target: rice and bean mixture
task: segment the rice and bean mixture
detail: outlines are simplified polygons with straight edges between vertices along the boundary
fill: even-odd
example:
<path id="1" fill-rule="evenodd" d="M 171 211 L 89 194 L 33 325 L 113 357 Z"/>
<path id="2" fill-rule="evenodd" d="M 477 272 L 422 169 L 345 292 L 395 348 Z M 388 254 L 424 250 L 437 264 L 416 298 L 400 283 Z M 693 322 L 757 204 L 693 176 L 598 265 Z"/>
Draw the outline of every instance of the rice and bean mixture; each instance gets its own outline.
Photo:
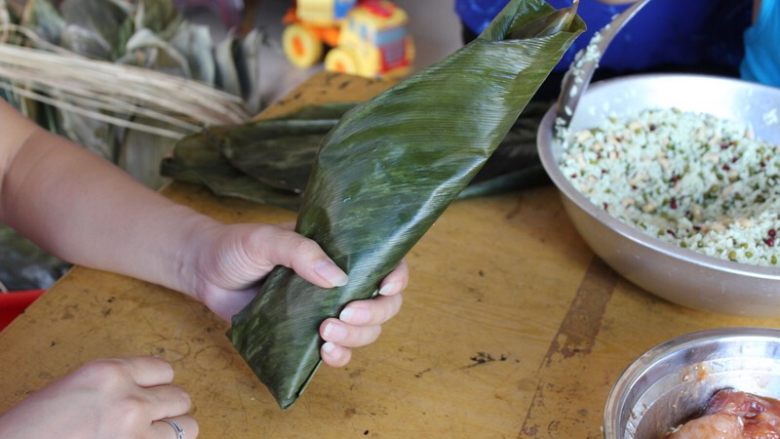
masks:
<path id="1" fill-rule="evenodd" d="M 575 187 L 594 203 L 618 219 L 662 240 L 709 255 L 737 262 L 757 265 L 776 266 L 780 260 L 780 184 L 780 147 L 754 138 L 750 129 L 736 122 L 719 119 L 709 115 L 666 109 L 645 111 L 629 120 L 611 119 L 603 126 L 570 134 L 565 140 L 560 165 L 563 172 Z"/>

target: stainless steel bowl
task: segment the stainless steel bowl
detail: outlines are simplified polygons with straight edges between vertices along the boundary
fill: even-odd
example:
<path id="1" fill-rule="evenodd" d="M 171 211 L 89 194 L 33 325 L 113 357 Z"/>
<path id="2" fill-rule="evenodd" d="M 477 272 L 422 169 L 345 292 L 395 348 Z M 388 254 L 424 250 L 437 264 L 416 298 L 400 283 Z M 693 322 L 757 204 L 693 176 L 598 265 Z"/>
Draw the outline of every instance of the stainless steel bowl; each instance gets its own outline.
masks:
<path id="1" fill-rule="evenodd" d="M 729 388 L 768 397 L 780 398 L 780 330 L 748 328 L 710 330 L 683 336 L 657 346 L 640 357 L 626 369 L 613 388 L 608 398 L 604 415 L 604 439 L 658 439 L 671 429 L 700 412 L 710 398 L 718 389 Z"/>
<path id="2" fill-rule="evenodd" d="M 673 302 L 690 307 L 732 314 L 756 316 L 780 316 L 780 268 L 761 267 L 725 261 L 667 243 L 619 221 L 594 205 L 566 179 L 558 166 L 561 148 L 552 135 L 556 111 L 553 107 L 547 113 L 540 126 L 537 139 L 540 158 L 547 172 L 560 191 L 565 209 L 579 232 L 595 253 L 625 277 L 646 290 Z M 596 83 L 585 93 L 571 123 L 571 129 L 575 131 L 602 125 L 610 115 L 629 116 L 649 108 L 678 108 L 683 110 L 709 113 L 717 117 L 750 123 L 759 137 L 780 145 L 780 125 L 772 115 L 780 117 L 780 89 L 730 79 L 696 75 L 637 75 Z"/>

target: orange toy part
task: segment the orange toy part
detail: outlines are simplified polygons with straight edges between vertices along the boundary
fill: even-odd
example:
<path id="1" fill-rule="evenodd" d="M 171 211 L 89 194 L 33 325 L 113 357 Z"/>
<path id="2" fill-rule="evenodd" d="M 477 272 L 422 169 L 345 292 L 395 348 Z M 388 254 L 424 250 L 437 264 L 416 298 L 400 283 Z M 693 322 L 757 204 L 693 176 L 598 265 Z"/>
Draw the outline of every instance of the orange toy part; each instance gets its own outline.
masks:
<path id="1" fill-rule="evenodd" d="M 292 7 L 285 14 L 282 21 L 284 25 L 298 24 L 310 31 L 316 36 L 316 38 L 328 45 L 334 47 L 338 45 L 340 33 L 340 28 L 337 26 L 319 26 L 304 22 L 301 21 L 298 17 L 296 8 Z"/>

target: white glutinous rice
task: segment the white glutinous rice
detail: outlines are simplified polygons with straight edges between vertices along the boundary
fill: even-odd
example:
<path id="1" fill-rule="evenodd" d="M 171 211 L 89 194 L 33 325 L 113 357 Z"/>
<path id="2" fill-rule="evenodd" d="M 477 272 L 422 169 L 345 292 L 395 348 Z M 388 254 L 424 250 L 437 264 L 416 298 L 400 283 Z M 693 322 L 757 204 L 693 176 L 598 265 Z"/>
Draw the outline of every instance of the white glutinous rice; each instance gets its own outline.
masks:
<path id="1" fill-rule="evenodd" d="M 672 109 L 646 110 L 637 116 L 626 120 L 611 119 L 601 127 L 569 133 L 564 140 L 560 166 L 563 173 L 575 187 L 597 206 L 616 218 L 662 240 L 712 256 L 740 263 L 769 266 L 776 266 L 780 257 L 780 167 L 780 147 L 757 139 L 745 125 L 711 116 Z"/>

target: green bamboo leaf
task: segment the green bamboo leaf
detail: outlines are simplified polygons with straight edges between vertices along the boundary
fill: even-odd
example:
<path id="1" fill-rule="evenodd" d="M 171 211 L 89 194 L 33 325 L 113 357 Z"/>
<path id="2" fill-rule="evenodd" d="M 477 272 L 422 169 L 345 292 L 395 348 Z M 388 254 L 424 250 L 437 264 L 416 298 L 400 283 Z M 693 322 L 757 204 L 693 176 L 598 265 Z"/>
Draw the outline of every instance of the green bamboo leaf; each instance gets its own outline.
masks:
<path id="1" fill-rule="evenodd" d="M 296 193 L 301 193 L 305 187 L 317 151 L 325 134 L 336 125 L 344 113 L 356 105 L 352 103 L 311 106 L 276 119 L 258 121 L 238 126 L 211 128 L 202 136 L 193 136 L 176 148 L 181 153 L 197 138 L 202 145 L 218 146 L 224 157 L 211 157 L 210 160 L 228 161 L 223 164 L 241 171 L 232 173 L 236 178 L 243 179 L 248 176 L 274 189 Z M 228 176 L 227 172 L 220 170 L 220 176 Z M 240 185 L 244 188 L 249 186 L 245 184 Z M 202 171 L 207 174 L 208 169 Z M 217 192 L 218 195 L 227 195 Z"/>
<path id="2" fill-rule="evenodd" d="M 166 158 L 161 163 L 161 175 L 172 178 L 177 181 L 206 187 L 215 194 L 220 196 L 240 199 L 252 202 L 270 205 L 296 211 L 298 210 L 301 200 L 300 196 L 275 190 L 253 179 L 243 175 L 229 166 L 223 167 L 213 165 L 206 167 L 190 168 L 178 162 L 172 158 Z"/>
<path id="3" fill-rule="evenodd" d="M 506 36 L 521 33 L 524 25 L 549 16 L 556 11 L 542 0 L 512 0 L 480 37 L 448 58 L 349 112 L 326 138 L 305 193 L 296 231 L 316 241 L 351 278 L 347 285 L 329 290 L 315 287 L 286 268 L 277 268 L 268 276 L 253 302 L 233 318 L 230 339 L 283 409 L 289 407 L 304 390 L 320 364 L 318 326 L 327 317 L 336 316 L 349 301 L 369 298 L 377 292 L 379 281 L 390 272 L 472 178 L 503 139 L 537 89 L 584 26 L 579 18 L 571 20 L 572 9 L 558 17 L 568 23 L 561 31 L 553 22 L 541 28 L 544 35 L 510 39 Z"/>
<path id="4" fill-rule="evenodd" d="M 173 158 L 162 161 L 161 174 L 179 181 L 207 186 L 217 196 L 232 197 L 297 210 L 301 200 L 300 195 L 280 185 L 274 185 L 274 181 L 290 179 L 275 164 L 269 156 L 279 154 L 278 149 L 287 149 L 287 142 L 298 142 L 301 127 L 306 130 L 323 125 L 331 129 L 345 113 L 356 105 L 352 103 L 343 103 L 306 107 L 296 112 L 271 120 L 262 120 L 239 126 L 212 127 L 183 139 L 175 146 Z M 257 172 L 243 173 L 221 154 L 230 149 L 227 145 L 238 145 L 241 154 L 251 154 L 248 160 L 266 162 L 256 168 L 243 167 Z M 317 137 L 317 149 L 326 131 L 316 128 L 320 133 Z M 314 160 L 311 156 L 303 166 L 310 169 Z M 285 135 L 286 142 L 280 144 L 278 138 Z M 304 187 L 305 180 L 293 187 Z M 268 168 L 268 175 L 257 175 L 265 173 Z"/>
<path id="5" fill-rule="evenodd" d="M 232 165 L 243 172 L 273 187 L 298 193 L 302 193 L 306 186 L 311 169 L 323 138 L 337 123 L 339 119 L 327 119 L 323 120 L 292 120 L 264 121 L 230 131 L 224 144 L 223 153 Z"/>
<path id="6" fill-rule="evenodd" d="M 221 142 L 223 146 L 223 154 L 233 166 L 249 176 L 276 188 L 297 192 L 303 192 L 319 147 L 326 134 L 354 104 L 334 104 L 336 105 L 307 107 L 283 120 L 265 120 L 230 128 Z M 528 168 L 540 166 L 536 148 L 536 132 L 542 117 L 551 104 L 547 102 L 531 102 L 491 157 L 470 183 L 471 187 L 457 198 L 489 195 L 519 188 L 531 187 L 545 181 L 532 172 L 522 172 Z"/>
<path id="7" fill-rule="evenodd" d="M 202 138 L 201 145 L 219 145 L 226 162 L 216 152 L 195 170 L 188 164 L 172 159 L 163 165 L 164 175 L 183 182 L 206 185 L 218 196 L 233 197 L 269 204 L 275 204 L 266 194 L 268 187 L 296 192 L 304 188 L 318 149 L 327 131 L 338 123 L 339 119 L 357 104 L 342 103 L 306 107 L 292 114 L 276 119 L 258 121 L 243 125 L 220 128 L 218 134 L 213 127 L 204 136 L 192 136 L 179 147 L 180 156 L 191 154 L 192 150 L 181 153 L 192 139 Z M 458 196 L 459 200 L 537 186 L 547 181 L 536 152 L 536 132 L 540 121 L 551 102 L 531 102 L 494 153 L 466 188 Z M 256 186 L 247 181 L 247 176 L 265 184 Z M 306 157 L 301 156 L 295 151 L 305 151 Z M 290 207 L 285 197 L 283 207 Z M 207 166 L 218 161 L 220 166 Z"/>
<path id="8" fill-rule="evenodd" d="M 170 177 L 178 181 L 206 186 L 217 195 L 237 198 L 259 203 L 268 204 L 292 210 L 297 210 L 301 200 L 300 196 L 290 192 L 275 189 L 241 173 L 233 167 L 220 153 L 221 144 L 230 128 L 224 127 L 216 127 L 207 129 L 200 133 L 188 136 L 178 142 L 175 147 L 173 157 L 162 161 L 160 172 L 164 176 Z"/>
<path id="9" fill-rule="evenodd" d="M 548 183 L 549 179 L 541 163 L 534 165 L 529 165 L 523 168 L 496 176 L 492 178 L 478 182 L 473 182 L 460 192 L 457 199 L 461 200 L 503 193 L 512 190 L 516 190 L 536 187 Z"/>
<path id="10" fill-rule="evenodd" d="M 536 147 L 536 136 L 541 120 L 553 101 L 530 102 L 518 120 L 493 154 L 470 183 L 468 188 L 458 196 L 459 200 L 467 197 L 466 191 L 474 197 L 474 194 L 489 195 L 510 190 L 529 187 L 540 181 L 532 174 L 522 172 L 529 168 L 541 166 Z M 507 174 L 514 174 L 515 178 L 507 178 Z M 523 176 L 528 176 L 530 181 L 525 181 Z M 478 184 L 480 189 L 475 188 Z"/>

